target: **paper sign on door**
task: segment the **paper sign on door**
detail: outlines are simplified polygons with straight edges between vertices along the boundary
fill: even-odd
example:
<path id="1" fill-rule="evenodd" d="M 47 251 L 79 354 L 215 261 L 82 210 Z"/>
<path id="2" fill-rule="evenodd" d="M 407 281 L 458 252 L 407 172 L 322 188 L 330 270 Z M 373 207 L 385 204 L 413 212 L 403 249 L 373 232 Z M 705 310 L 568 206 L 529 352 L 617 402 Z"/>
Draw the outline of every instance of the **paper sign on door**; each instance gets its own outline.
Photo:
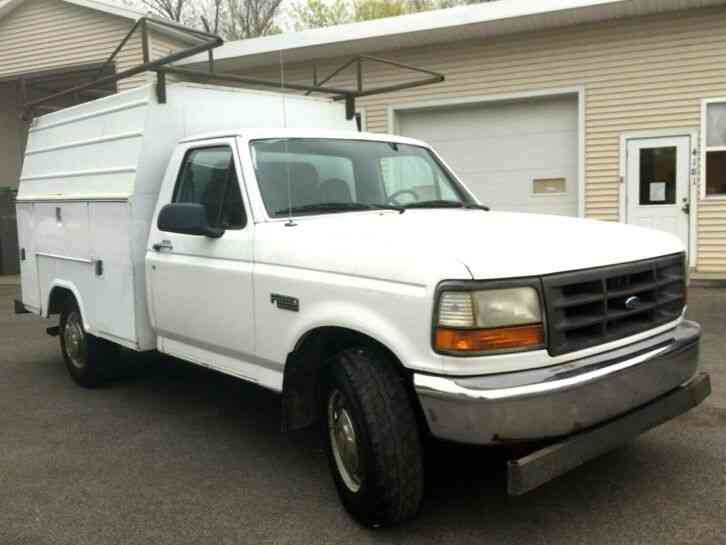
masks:
<path id="1" fill-rule="evenodd" d="M 649 202 L 664 202 L 666 199 L 666 182 L 653 182 L 649 184 L 650 195 Z"/>

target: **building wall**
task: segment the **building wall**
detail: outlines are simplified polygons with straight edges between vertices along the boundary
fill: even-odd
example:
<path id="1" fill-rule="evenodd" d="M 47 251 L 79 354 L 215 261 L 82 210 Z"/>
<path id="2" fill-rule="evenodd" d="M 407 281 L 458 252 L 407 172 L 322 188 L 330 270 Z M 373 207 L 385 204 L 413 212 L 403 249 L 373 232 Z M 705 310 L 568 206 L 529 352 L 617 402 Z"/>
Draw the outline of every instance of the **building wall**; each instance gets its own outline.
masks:
<path id="1" fill-rule="evenodd" d="M 159 59 L 179 50 L 189 46 L 185 46 L 179 43 L 179 41 L 166 35 L 152 31 L 150 34 L 150 56 L 152 60 Z"/>
<path id="2" fill-rule="evenodd" d="M 588 217 L 614 221 L 619 220 L 619 191 L 620 135 L 626 132 L 674 128 L 700 129 L 701 98 L 726 96 L 726 8 L 713 8 L 630 19 L 616 20 L 573 27 L 475 41 L 459 42 L 400 50 L 375 52 L 376 55 L 442 72 L 446 75 L 445 83 L 361 99 L 358 105 L 365 108 L 368 131 L 388 131 L 388 106 L 455 98 L 513 94 L 581 86 L 585 88 L 585 212 Z M 726 273 L 726 201 L 702 200 L 698 203 L 698 240 L 697 267 L 700 271 Z M 367 85 L 387 84 L 401 79 L 399 70 L 370 67 L 366 74 Z M 288 81 L 312 81 L 312 64 L 286 66 L 285 77 Z M 256 70 L 255 76 L 279 78 L 279 66 Z M 343 60 L 319 63 L 319 76 L 324 75 Z M 351 83 L 352 74 L 333 79 L 329 84 L 338 86 Z"/>
<path id="3" fill-rule="evenodd" d="M 27 131 L 25 122 L 20 119 L 17 101 L 17 86 L 15 82 L 0 83 L 0 188 L 6 187 L 17 188 L 24 143 Z"/>
<path id="4" fill-rule="evenodd" d="M 95 63 L 104 62 L 130 29 L 133 21 L 56 0 L 27 0 L 0 21 L 0 80 L 15 75 Z M 117 57 L 116 70 L 120 71 L 139 63 L 141 58 L 141 41 L 138 33 L 126 45 Z M 127 89 L 146 82 L 146 76 L 142 74 L 131 79 L 119 82 L 119 90 Z"/>

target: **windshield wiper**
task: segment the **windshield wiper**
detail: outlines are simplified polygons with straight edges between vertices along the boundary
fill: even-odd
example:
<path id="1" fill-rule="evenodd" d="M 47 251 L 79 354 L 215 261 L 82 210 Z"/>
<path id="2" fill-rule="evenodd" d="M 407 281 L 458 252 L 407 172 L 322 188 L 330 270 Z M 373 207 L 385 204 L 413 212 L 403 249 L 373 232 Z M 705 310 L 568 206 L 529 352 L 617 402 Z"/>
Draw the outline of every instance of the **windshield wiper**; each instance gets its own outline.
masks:
<path id="1" fill-rule="evenodd" d="M 428 200 L 426 201 L 420 201 L 407 204 L 404 208 L 452 208 L 475 209 L 488 211 L 491 209 L 484 205 L 473 203 L 468 203 L 459 201 L 445 200 Z"/>
<path id="2" fill-rule="evenodd" d="M 402 206 L 385 205 L 351 202 L 325 202 L 323 203 L 317 203 L 295 206 L 278 210 L 274 212 L 274 216 L 285 216 L 289 214 L 298 214 L 331 213 L 353 211 L 376 210 L 394 210 L 404 214 L 405 210 Z"/>

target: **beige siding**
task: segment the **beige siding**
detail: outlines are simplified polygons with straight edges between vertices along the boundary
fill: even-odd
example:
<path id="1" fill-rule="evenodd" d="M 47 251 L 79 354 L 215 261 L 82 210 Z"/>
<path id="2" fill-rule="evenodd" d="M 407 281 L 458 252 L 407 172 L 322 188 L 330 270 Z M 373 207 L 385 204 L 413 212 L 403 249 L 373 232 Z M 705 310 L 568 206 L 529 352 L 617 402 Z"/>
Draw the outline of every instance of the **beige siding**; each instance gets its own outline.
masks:
<path id="1" fill-rule="evenodd" d="M 699 206 L 698 263 L 698 272 L 715 272 L 722 273 L 726 271 L 726 201 L 700 201 Z"/>
<path id="2" fill-rule="evenodd" d="M 715 8 L 594 24 L 472 42 L 463 42 L 376 53 L 381 56 L 443 72 L 448 80 L 442 84 L 359 100 L 359 106 L 365 106 L 368 130 L 387 131 L 389 126 L 387 106 L 410 103 L 521 93 L 582 86 L 585 90 L 585 173 L 586 183 L 585 206 L 587 217 L 617 221 L 619 212 L 619 141 L 623 132 L 675 128 L 700 128 L 700 102 L 702 98 L 726 95 L 726 8 Z M 726 202 L 699 202 L 698 240 L 698 269 L 726 273 Z M 400 77 L 394 69 L 371 68 L 365 77 L 369 85 L 390 83 Z M 286 67 L 287 81 L 311 81 L 312 67 L 308 65 Z M 279 78 L 279 67 L 257 71 L 260 76 Z M 352 72 L 328 83 L 337 86 L 351 83 Z M 319 74 L 324 75 L 337 61 L 319 64 Z"/>
<path id="3" fill-rule="evenodd" d="M 157 32 L 150 32 L 150 56 L 152 60 L 162 58 L 178 50 L 188 46 L 180 44 L 179 41 Z"/>
<path id="4" fill-rule="evenodd" d="M 133 21 L 55 0 L 28 0 L 0 21 L 0 79 L 17 74 L 22 74 L 105 61 L 132 26 Z M 121 71 L 141 61 L 141 42 L 138 34 L 128 42 L 117 58 L 116 70 Z M 119 83 L 119 89 L 126 89 L 143 83 L 147 80 L 143 74 Z"/>

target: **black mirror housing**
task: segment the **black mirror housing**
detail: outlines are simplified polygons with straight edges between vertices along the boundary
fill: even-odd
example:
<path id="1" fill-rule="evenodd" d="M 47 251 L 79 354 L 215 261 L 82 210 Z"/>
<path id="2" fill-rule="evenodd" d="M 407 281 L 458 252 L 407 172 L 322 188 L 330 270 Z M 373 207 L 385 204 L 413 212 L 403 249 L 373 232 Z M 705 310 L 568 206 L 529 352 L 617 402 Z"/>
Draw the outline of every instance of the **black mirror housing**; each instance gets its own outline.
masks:
<path id="1" fill-rule="evenodd" d="M 219 238 L 225 233 L 224 229 L 210 226 L 207 215 L 207 211 L 203 205 L 195 203 L 173 203 L 165 205 L 161 210 L 157 222 L 158 229 L 163 231 L 189 235 L 206 236 L 212 238 Z"/>

